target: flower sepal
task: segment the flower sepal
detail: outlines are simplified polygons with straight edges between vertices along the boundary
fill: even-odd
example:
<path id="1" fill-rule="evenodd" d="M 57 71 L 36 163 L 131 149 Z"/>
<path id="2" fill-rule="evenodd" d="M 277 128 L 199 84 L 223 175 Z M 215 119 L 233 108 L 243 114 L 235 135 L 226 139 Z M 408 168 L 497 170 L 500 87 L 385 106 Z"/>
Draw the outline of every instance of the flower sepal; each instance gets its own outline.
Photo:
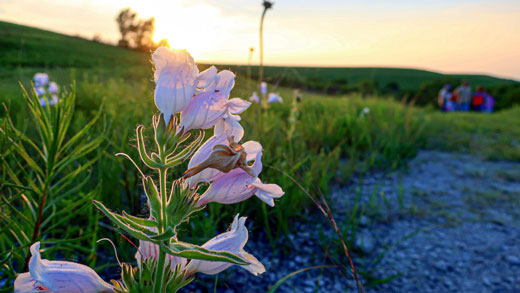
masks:
<path id="1" fill-rule="evenodd" d="M 172 185 L 171 192 L 167 204 L 166 211 L 169 216 L 167 226 L 171 227 L 175 230 L 177 226 L 186 221 L 187 221 L 190 215 L 203 209 L 203 206 L 197 206 L 198 201 L 200 196 L 198 193 L 198 188 L 190 189 L 183 179 L 179 179 L 174 181 Z"/>
<path id="2" fill-rule="evenodd" d="M 122 263 L 121 270 L 121 281 L 111 281 L 114 286 L 114 291 L 119 293 L 128 292 L 151 292 L 153 288 L 153 279 L 157 261 L 152 258 L 143 261 L 139 267 L 132 267 L 130 264 Z M 189 284 L 193 279 L 193 277 L 186 277 L 181 265 L 176 265 L 173 269 L 169 263 L 165 271 L 165 276 L 163 279 L 164 284 L 161 288 L 165 288 L 165 292 L 176 292 L 181 288 Z"/>

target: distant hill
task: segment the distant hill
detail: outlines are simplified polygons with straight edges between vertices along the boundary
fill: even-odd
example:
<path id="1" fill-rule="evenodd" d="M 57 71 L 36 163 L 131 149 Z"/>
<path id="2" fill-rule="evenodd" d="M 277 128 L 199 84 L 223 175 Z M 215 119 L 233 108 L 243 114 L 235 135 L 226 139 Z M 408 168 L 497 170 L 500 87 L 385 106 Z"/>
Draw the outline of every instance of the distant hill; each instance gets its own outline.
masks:
<path id="1" fill-rule="evenodd" d="M 130 66 L 146 66 L 149 71 L 150 58 L 148 54 L 114 46 L 95 42 L 81 38 L 57 33 L 26 26 L 0 21 L 0 78 L 9 74 L 10 68 L 42 68 L 46 69 L 75 67 L 80 68 L 118 68 L 123 69 Z M 387 88 L 399 90 L 416 90 L 425 82 L 446 78 L 461 79 L 466 79 L 475 85 L 494 86 L 515 83 L 514 81 L 485 75 L 448 75 L 424 70 L 400 68 L 375 68 L 351 67 L 347 68 L 305 67 L 288 67 L 266 66 L 265 71 L 265 76 L 271 79 L 273 83 L 281 83 L 282 85 L 300 87 L 319 90 L 339 88 L 346 88 L 362 83 L 382 89 Z M 246 76 L 247 67 L 236 65 L 218 65 L 219 68 L 230 68 L 240 76 Z M 252 77 L 256 78 L 258 70 L 256 66 L 252 68 Z M 204 68 L 208 65 L 200 65 Z"/>
<path id="2" fill-rule="evenodd" d="M 371 80 L 376 82 L 378 87 L 391 87 L 396 83 L 401 90 L 412 90 L 416 89 L 425 82 L 440 79 L 455 79 L 467 80 L 474 85 L 483 85 L 487 87 L 495 86 L 505 84 L 516 83 L 514 80 L 500 78 L 487 75 L 465 74 L 444 74 L 436 72 L 418 69 L 398 68 L 372 67 L 304 67 L 266 66 L 264 69 L 264 76 L 270 77 L 274 83 L 282 79 L 282 83 L 325 83 L 329 85 L 340 84 L 356 84 L 365 81 Z M 221 67 L 231 69 L 240 74 L 246 74 L 247 70 L 247 66 L 233 65 L 220 65 Z M 253 78 L 257 78 L 258 67 L 253 65 L 251 70 Z"/>
<path id="3" fill-rule="evenodd" d="M 149 64 L 149 57 L 145 54 L 110 45 L 99 43 L 82 38 L 57 33 L 31 27 L 0 21 L 0 66 L 5 67 L 41 67 L 45 68 L 64 67 L 71 67 L 88 68 L 101 66 L 111 67 L 115 66 L 136 65 L 144 65 Z"/>

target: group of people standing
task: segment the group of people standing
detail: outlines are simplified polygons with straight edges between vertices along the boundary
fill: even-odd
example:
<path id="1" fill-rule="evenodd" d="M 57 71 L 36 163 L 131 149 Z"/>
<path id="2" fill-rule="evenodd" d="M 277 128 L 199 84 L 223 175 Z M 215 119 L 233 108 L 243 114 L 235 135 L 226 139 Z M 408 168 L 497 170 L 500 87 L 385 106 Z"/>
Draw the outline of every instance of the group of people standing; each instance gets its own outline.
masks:
<path id="1" fill-rule="evenodd" d="M 493 108 L 495 103 L 495 100 L 493 96 L 487 92 L 483 86 L 478 86 L 474 93 L 468 81 L 463 81 L 462 84 L 452 91 L 450 84 L 446 84 L 439 92 L 438 99 L 438 103 L 441 110 L 445 112 L 462 111 L 469 111 L 469 110 L 481 112 L 493 112 Z"/>

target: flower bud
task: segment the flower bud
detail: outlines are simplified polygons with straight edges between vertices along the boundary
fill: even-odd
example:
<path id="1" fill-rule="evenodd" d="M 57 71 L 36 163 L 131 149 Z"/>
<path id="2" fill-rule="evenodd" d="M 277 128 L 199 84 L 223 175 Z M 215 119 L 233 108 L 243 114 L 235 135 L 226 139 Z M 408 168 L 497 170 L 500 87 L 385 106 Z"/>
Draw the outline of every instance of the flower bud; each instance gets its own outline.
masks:
<path id="1" fill-rule="evenodd" d="M 251 177 L 256 177 L 251 169 L 247 164 L 246 158 L 247 156 L 243 146 L 235 142 L 233 137 L 228 137 L 229 145 L 219 144 L 214 146 L 211 153 L 207 159 L 201 163 L 189 169 L 184 173 L 184 177 L 187 178 L 195 175 L 207 168 L 213 168 L 226 173 L 236 168 L 240 168 L 247 172 Z"/>

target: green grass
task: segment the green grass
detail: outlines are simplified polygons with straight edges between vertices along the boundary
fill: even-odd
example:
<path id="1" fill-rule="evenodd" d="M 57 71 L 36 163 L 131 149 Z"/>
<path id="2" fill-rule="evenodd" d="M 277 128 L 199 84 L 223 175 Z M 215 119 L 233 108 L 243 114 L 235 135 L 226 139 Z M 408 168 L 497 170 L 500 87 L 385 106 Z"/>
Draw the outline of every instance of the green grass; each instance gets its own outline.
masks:
<path id="1" fill-rule="evenodd" d="M 463 152 L 468 152 L 487 159 L 502 160 L 509 160 L 520 161 L 520 107 L 514 107 L 514 108 L 493 114 L 469 113 L 444 113 L 434 112 L 430 113 L 426 116 L 429 139 L 429 147 L 444 150 L 453 150 Z"/>

